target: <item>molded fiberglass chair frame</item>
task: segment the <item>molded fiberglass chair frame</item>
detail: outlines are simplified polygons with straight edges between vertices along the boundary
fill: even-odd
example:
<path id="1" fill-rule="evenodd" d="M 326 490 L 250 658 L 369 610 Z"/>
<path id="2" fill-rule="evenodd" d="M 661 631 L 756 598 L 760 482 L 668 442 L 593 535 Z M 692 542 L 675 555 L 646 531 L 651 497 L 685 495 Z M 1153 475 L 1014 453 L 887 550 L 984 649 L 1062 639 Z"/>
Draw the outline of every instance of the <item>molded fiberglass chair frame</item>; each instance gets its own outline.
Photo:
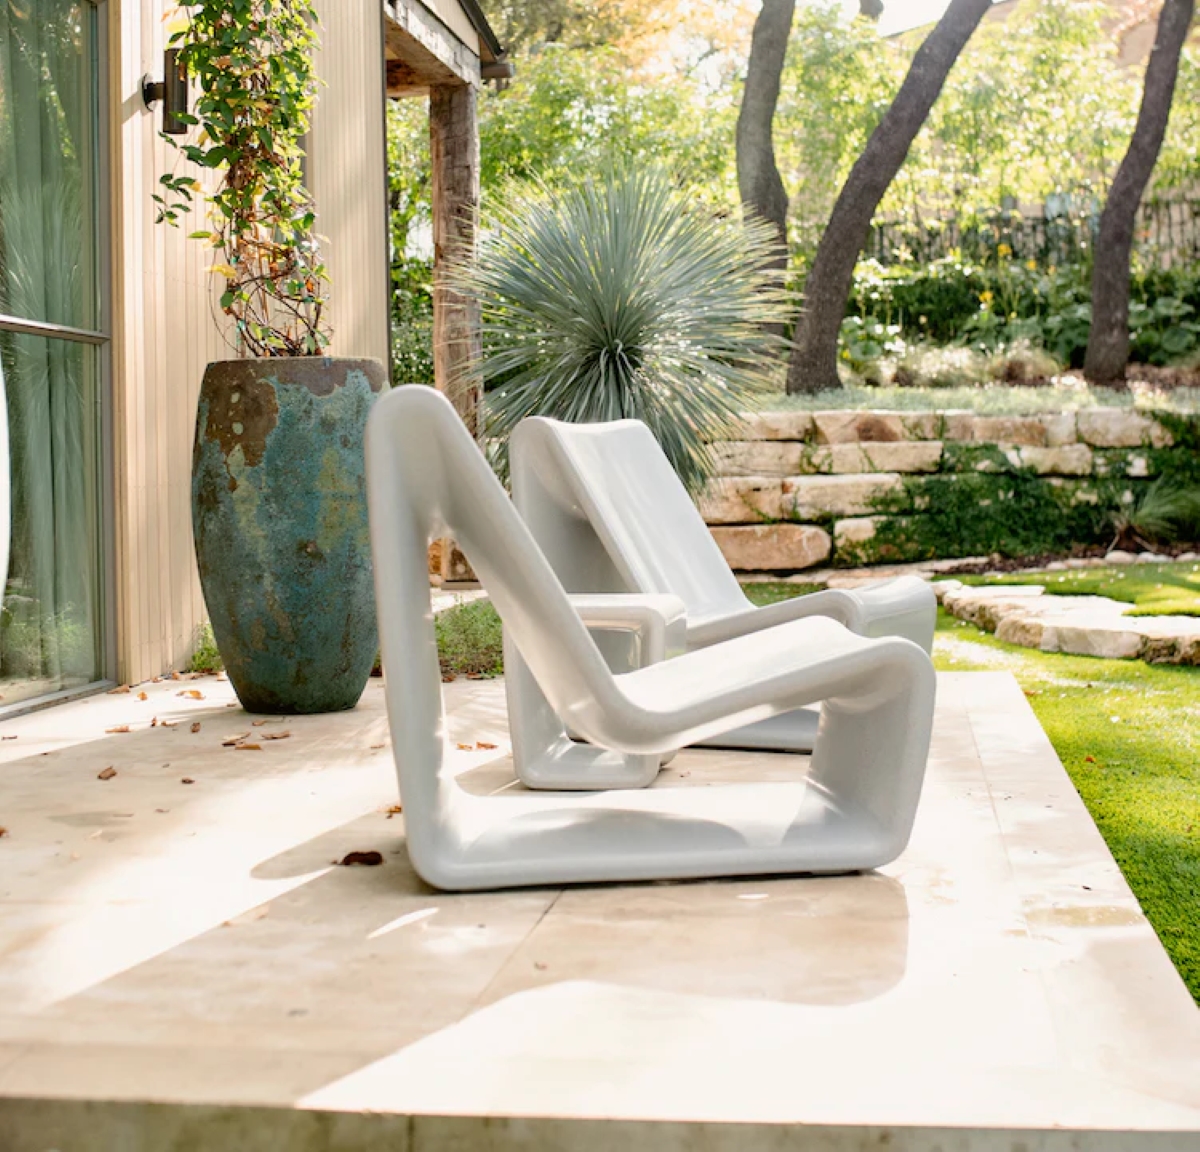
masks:
<path id="1" fill-rule="evenodd" d="M 799 621 L 614 676 L 533 538 L 447 399 L 429 387 L 397 387 L 375 404 L 366 433 L 370 522 L 388 712 L 410 856 L 417 873 L 437 888 L 461 890 L 530 885 L 791 873 L 833 873 L 874 868 L 896 857 L 908 841 L 922 785 L 931 732 L 936 677 L 927 654 L 906 639 L 862 639 L 827 618 Z M 564 721 L 581 735 L 586 757 L 633 754 L 654 757 L 722 731 L 822 699 L 820 734 L 806 779 L 783 783 L 744 783 L 584 794 L 506 790 L 498 796 L 476 797 L 459 786 L 447 761 L 441 684 L 427 571 L 428 541 L 451 532 L 487 590 L 525 664 L 535 699 L 528 713 L 510 714 L 515 759 L 567 740 Z"/>
<path id="2" fill-rule="evenodd" d="M 866 637 L 902 636 L 931 652 L 936 619 L 936 599 L 927 583 L 913 576 L 878 581 L 857 589 L 828 589 L 758 608 L 748 600 L 679 479 L 649 429 L 636 419 L 576 425 L 536 416 L 522 421 L 510 440 L 510 462 L 514 501 L 542 550 L 569 593 L 671 594 L 682 600 L 686 619 L 684 650 L 693 650 L 811 616 L 827 617 Z M 711 746 L 786 751 L 811 751 L 817 735 L 818 714 L 812 709 L 803 709 L 724 733 L 703 742 Z M 638 665 L 623 639 L 602 635 L 598 640 L 611 668 L 620 673 Z"/>

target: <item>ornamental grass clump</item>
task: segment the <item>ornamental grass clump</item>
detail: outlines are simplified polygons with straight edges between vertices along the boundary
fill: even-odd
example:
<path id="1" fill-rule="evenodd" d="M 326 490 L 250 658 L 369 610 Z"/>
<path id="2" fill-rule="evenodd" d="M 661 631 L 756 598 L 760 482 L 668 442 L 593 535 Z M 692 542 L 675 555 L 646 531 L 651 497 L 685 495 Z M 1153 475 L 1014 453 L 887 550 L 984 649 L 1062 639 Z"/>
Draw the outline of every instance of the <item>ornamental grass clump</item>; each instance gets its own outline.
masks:
<path id="1" fill-rule="evenodd" d="M 485 433 L 496 445 L 498 467 L 504 472 L 508 436 L 523 418 L 539 414 L 574 423 L 636 418 L 647 423 L 689 491 L 699 491 L 715 468 L 711 443 L 729 435 L 748 406 L 767 388 L 778 385 L 783 341 L 764 330 L 787 315 L 787 297 L 768 267 L 777 241 L 767 225 L 716 218 L 662 166 L 615 166 L 553 186 L 541 182 L 509 185 L 496 199 L 484 224 L 477 262 L 456 270 L 458 288 L 481 304 L 484 350 L 479 367 L 487 390 Z"/>

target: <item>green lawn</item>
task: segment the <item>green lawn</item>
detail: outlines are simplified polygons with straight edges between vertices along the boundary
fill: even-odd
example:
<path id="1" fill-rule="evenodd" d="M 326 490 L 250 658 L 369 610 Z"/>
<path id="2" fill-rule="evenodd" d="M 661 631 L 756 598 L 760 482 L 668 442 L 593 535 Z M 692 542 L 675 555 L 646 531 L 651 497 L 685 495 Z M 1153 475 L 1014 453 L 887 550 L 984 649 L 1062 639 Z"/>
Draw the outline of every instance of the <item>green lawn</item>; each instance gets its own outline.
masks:
<path id="1" fill-rule="evenodd" d="M 1200 564 L 1172 562 L 1161 564 L 1143 564 L 999 576 L 964 576 L 958 578 L 969 584 L 1044 584 L 1047 594 L 1070 595 L 1101 595 L 1138 606 L 1129 614 L 1134 616 L 1175 615 L 1200 616 Z"/>
<path id="2" fill-rule="evenodd" d="M 935 646 L 935 664 L 947 671 L 1005 670 L 1016 677 L 1153 926 L 1195 998 L 1200 1004 L 1200 669 L 1045 653 L 1003 644 L 990 635 L 941 612 Z M 772 602 L 805 590 L 800 585 L 749 585 L 746 591 L 756 603 Z M 1155 565 L 1127 570 L 1125 590 L 1138 586 L 1155 592 L 1159 584 L 1178 587 L 1154 576 Z M 1051 579 L 1076 573 L 1046 573 Z M 1100 578 L 1085 570 L 1079 575 Z"/>

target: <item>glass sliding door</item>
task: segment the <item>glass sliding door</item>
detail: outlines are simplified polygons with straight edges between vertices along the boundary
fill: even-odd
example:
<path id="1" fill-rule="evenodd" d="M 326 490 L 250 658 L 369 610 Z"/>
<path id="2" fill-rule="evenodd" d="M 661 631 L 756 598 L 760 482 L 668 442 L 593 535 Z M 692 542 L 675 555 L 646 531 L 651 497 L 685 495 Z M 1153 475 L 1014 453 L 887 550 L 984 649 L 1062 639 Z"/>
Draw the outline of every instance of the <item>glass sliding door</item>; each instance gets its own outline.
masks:
<path id="1" fill-rule="evenodd" d="M 100 290 L 99 11 L 89 0 L 0 0 L 0 373 L 8 435 L 0 438 L 0 487 L 7 477 L 7 510 L 0 498 L 0 575 L 3 579 L 3 604 L 0 608 L 0 709 L 105 678 L 105 571 L 103 407 L 108 348 Z"/>

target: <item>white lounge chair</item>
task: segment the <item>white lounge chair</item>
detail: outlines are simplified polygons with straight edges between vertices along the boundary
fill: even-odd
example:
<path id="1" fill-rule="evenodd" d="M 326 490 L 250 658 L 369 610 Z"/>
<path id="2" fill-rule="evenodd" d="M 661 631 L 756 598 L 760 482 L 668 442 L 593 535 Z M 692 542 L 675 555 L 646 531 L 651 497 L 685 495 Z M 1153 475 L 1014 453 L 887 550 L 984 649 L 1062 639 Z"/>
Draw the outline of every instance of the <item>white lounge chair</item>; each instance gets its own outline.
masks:
<path id="1" fill-rule="evenodd" d="M 868 869 L 891 861 L 907 844 L 921 788 L 931 733 L 935 678 L 929 656 L 909 640 L 860 638 L 829 619 L 804 619 L 614 676 L 546 560 L 447 399 L 428 387 L 397 387 L 375 404 L 367 430 L 367 454 L 371 533 L 388 711 L 410 856 L 418 873 L 433 886 L 448 889 L 781 873 L 826 873 Z M 807 778 L 788 783 L 742 783 L 588 794 L 509 791 L 497 796 L 477 797 L 459 787 L 446 761 L 440 677 L 427 572 L 427 541 L 451 533 L 473 566 L 525 661 L 534 695 L 527 712 L 510 715 L 516 757 L 566 739 L 563 720 L 588 741 L 584 756 L 633 755 L 656 757 L 719 732 L 822 700 L 821 728 Z"/>
<path id="2" fill-rule="evenodd" d="M 699 514 L 649 429 L 635 419 L 593 424 L 571 424 L 539 417 L 523 420 L 510 439 L 510 459 L 514 501 L 564 587 L 571 593 L 673 594 L 684 603 L 686 618 L 685 650 L 697 649 L 803 618 L 825 616 L 866 637 L 902 636 L 930 652 L 936 620 L 936 599 L 926 582 L 911 576 L 879 581 L 854 590 L 829 589 L 758 608 L 747 599 Z M 817 735 L 817 711 L 805 709 L 705 740 L 710 746 L 778 750 L 810 750 Z M 600 646 L 613 669 L 621 672 L 636 665 L 626 645 L 601 636 Z"/>

